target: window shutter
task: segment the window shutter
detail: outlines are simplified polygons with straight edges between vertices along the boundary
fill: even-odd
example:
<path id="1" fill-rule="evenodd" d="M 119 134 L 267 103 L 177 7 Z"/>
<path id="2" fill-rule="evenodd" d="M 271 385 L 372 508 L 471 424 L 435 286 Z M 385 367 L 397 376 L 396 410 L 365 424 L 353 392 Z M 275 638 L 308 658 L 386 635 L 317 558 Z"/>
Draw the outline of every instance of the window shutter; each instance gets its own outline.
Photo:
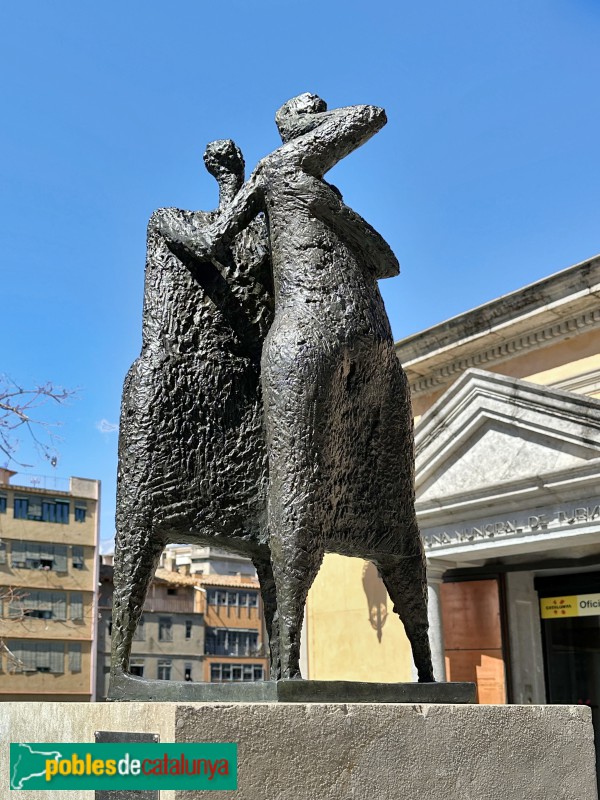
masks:
<path id="1" fill-rule="evenodd" d="M 34 497 L 29 497 L 27 503 L 28 501 L 28 507 L 27 514 L 28 518 L 41 519 L 42 515 L 42 503 L 40 498 Z"/>
<path id="2" fill-rule="evenodd" d="M 12 566 L 17 566 L 25 563 L 26 558 L 26 549 L 24 541 L 13 541 L 11 545 L 11 562 Z"/>
<path id="3" fill-rule="evenodd" d="M 68 524 L 69 520 L 69 516 L 70 504 L 66 502 L 56 502 L 56 522 L 64 524 Z"/>
<path id="4" fill-rule="evenodd" d="M 67 620 L 66 609 L 66 592 L 52 593 L 52 610 L 53 618 L 59 620 Z"/>
<path id="5" fill-rule="evenodd" d="M 53 651 L 51 648 L 51 643 L 47 642 L 34 643 L 35 659 L 34 666 L 39 668 L 52 670 L 51 655 Z"/>
<path id="6" fill-rule="evenodd" d="M 74 568 L 79 569 L 83 568 L 84 562 L 84 550 L 82 546 L 72 545 L 72 564 Z"/>
<path id="7" fill-rule="evenodd" d="M 35 670 L 37 665 L 37 649 L 35 643 L 23 643 L 20 649 L 20 657 L 24 665 L 24 669 L 29 670 L 27 671 Z"/>
<path id="8" fill-rule="evenodd" d="M 27 519 L 28 501 L 26 498 L 19 498 L 15 497 L 14 502 L 14 518 L 21 519 Z"/>
<path id="9" fill-rule="evenodd" d="M 41 547 L 37 543 L 31 542 L 25 542 L 26 554 L 26 558 L 30 560 L 38 560 L 40 557 Z"/>
<path id="10" fill-rule="evenodd" d="M 8 616 L 13 619 L 22 617 L 24 607 L 22 597 L 19 593 L 15 595 L 13 595 L 8 605 Z"/>
<path id="11" fill-rule="evenodd" d="M 81 643 L 69 643 L 69 672 L 81 672 L 82 667 L 81 660 Z"/>
<path id="12" fill-rule="evenodd" d="M 67 547 L 63 545 L 54 545 L 54 567 L 56 571 L 61 572 L 68 572 L 67 563 Z"/>
<path id="13" fill-rule="evenodd" d="M 7 663 L 10 668 L 13 668 L 17 671 L 22 671 L 25 667 L 25 656 L 21 641 L 14 640 L 10 640 L 6 643 L 10 654 L 8 657 Z"/>
<path id="14" fill-rule="evenodd" d="M 23 604 L 29 609 L 37 611 L 52 611 L 52 594 L 47 592 L 39 591 L 31 591 Z"/>
<path id="15" fill-rule="evenodd" d="M 48 650 L 49 663 L 50 671 L 54 673 L 64 673 L 64 646 L 62 642 L 51 643 L 46 643 Z"/>
<path id="16" fill-rule="evenodd" d="M 70 612 L 71 620 L 83 620 L 83 602 L 81 593 L 74 593 L 72 592 L 70 596 Z"/>

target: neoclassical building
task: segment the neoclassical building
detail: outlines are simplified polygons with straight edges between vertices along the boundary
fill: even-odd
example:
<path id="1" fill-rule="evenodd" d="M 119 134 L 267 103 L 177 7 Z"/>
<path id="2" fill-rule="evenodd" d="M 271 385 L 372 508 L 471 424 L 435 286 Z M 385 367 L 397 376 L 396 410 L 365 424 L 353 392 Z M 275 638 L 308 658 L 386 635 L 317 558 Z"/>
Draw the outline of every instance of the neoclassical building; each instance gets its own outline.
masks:
<path id="1" fill-rule="evenodd" d="M 600 257 L 595 257 L 398 342 L 397 352 L 411 383 L 415 422 L 417 508 L 428 561 L 431 636 L 437 677 L 477 681 L 479 702 L 543 703 L 547 702 L 600 704 Z M 306 621 L 305 668 L 310 678 L 340 677 L 373 680 L 405 680 L 410 674 L 410 650 L 386 597 L 364 563 L 328 555 L 308 599 Z"/>

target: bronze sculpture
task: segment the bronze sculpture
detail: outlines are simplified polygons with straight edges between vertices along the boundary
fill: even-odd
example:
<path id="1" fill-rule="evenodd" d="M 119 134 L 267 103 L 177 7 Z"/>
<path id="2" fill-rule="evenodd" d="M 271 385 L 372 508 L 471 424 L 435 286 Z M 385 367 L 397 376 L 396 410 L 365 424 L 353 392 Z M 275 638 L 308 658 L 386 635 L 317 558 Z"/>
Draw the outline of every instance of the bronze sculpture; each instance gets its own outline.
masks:
<path id="1" fill-rule="evenodd" d="M 300 628 L 305 598 L 326 550 L 375 562 L 408 635 L 421 682 L 433 681 L 428 635 L 425 561 L 414 509 L 412 421 L 408 384 L 394 351 L 390 327 L 376 280 L 398 274 L 398 262 L 388 245 L 360 216 L 345 206 L 338 192 L 323 179 L 326 171 L 376 133 L 386 122 L 384 110 L 369 105 L 327 111 L 323 100 L 307 93 L 289 101 L 277 112 L 276 121 L 284 144 L 261 161 L 247 182 L 201 231 L 183 231 L 162 217 L 156 225 L 174 253 L 222 266 L 226 246 L 262 212 L 267 218 L 274 283 L 275 314 L 262 351 L 261 381 L 268 466 L 268 534 L 276 589 L 280 662 L 277 674 L 284 678 L 299 677 Z"/>

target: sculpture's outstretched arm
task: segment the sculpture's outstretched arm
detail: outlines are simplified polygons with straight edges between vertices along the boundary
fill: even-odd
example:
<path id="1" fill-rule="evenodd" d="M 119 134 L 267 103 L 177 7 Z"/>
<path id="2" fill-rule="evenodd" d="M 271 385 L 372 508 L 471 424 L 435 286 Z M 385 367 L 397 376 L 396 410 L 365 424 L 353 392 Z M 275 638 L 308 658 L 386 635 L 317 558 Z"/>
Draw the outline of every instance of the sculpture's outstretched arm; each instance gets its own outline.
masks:
<path id="1" fill-rule="evenodd" d="M 354 251 L 358 258 L 372 273 L 376 279 L 393 277 L 399 274 L 399 263 L 391 248 L 382 236 L 367 222 L 358 214 L 337 198 L 333 196 L 327 200 L 318 195 L 311 203 L 311 209 L 316 216 L 323 221 Z"/>
<path id="2" fill-rule="evenodd" d="M 323 122 L 310 131 L 293 140 L 295 145 L 301 150 L 301 166 L 306 172 L 320 178 L 337 163 L 364 143 L 381 129 L 387 122 L 385 111 L 380 107 L 365 105 L 359 105 L 322 112 Z"/>
<path id="3" fill-rule="evenodd" d="M 165 238 L 175 253 L 179 250 L 200 260 L 218 262 L 219 251 L 233 240 L 237 233 L 244 229 L 263 208 L 262 176 L 261 176 L 260 164 L 253 174 L 231 201 L 223 205 L 216 214 L 214 221 L 206 226 L 204 230 L 186 234 L 174 230 L 168 219 L 160 218 L 156 223 L 156 228 Z"/>

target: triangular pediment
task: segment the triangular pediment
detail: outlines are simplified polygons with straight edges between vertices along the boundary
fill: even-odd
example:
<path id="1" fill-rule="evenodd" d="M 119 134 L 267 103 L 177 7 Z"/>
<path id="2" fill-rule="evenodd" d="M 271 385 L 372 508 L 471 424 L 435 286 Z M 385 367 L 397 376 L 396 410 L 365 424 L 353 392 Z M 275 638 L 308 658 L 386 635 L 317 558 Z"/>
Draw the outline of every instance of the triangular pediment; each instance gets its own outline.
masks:
<path id="1" fill-rule="evenodd" d="M 600 457 L 600 400 L 493 373 L 473 369 L 465 372 L 421 418 L 415 429 L 417 498 L 420 503 L 441 500 L 448 497 L 476 492 L 516 482 L 531 483 L 541 476 L 577 469 Z"/>

